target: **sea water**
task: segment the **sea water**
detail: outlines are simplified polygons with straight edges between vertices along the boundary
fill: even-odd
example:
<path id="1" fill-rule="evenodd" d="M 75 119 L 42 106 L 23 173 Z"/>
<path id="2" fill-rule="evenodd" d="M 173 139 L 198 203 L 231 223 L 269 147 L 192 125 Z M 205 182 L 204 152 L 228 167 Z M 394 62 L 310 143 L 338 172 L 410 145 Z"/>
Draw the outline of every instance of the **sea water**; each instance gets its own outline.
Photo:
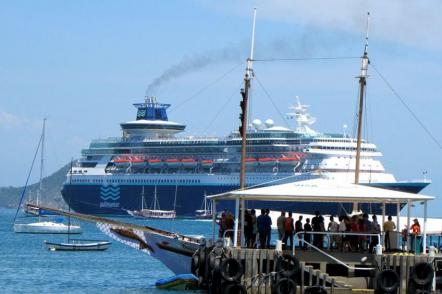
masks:
<path id="1" fill-rule="evenodd" d="M 13 232 L 13 221 L 15 210 L 7 209 L 0 209 L 0 293 L 163 293 L 193 293 L 189 291 L 184 292 L 159 290 L 154 285 L 158 279 L 172 276 L 174 274 L 160 262 L 148 255 L 111 239 L 96 228 L 95 224 L 72 219 L 72 224 L 78 224 L 83 228 L 83 233 L 79 235 L 74 235 L 70 237 L 80 239 L 107 240 L 113 241 L 111 246 L 107 251 L 87 252 L 70 252 L 48 251 L 44 245 L 45 240 L 58 242 L 67 241 L 67 235 L 27 234 L 18 234 Z M 210 236 L 211 232 L 211 222 L 185 219 L 177 219 L 175 220 L 136 220 L 137 223 L 187 234 Z M 20 223 L 36 221 L 38 218 L 24 217 L 19 217 L 16 222 Z M 125 222 L 135 222 L 132 218 L 125 217 L 117 219 Z M 60 217 L 44 217 L 53 220 Z"/>

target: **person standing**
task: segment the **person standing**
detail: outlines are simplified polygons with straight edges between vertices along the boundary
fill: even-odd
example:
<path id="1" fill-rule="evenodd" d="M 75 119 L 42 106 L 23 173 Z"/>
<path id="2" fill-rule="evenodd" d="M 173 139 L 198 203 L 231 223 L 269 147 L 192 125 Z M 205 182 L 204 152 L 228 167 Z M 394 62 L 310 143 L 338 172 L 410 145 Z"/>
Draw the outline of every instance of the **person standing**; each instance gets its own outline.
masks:
<path id="1" fill-rule="evenodd" d="M 285 238 L 284 234 L 285 232 L 285 228 L 284 228 L 286 216 L 285 218 L 285 210 L 284 212 L 282 209 L 281 214 L 277 219 L 277 224 L 278 236 L 279 240 L 283 241 L 284 243 Z"/>
<path id="2" fill-rule="evenodd" d="M 265 222 L 265 209 L 261 209 L 261 213 L 257 218 L 257 226 L 259 238 L 259 244 L 261 249 L 264 249 L 266 246 L 266 242 L 267 238 L 266 234 L 267 234 Z"/>
<path id="3" fill-rule="evenodd" d="M 418 219 L 414 219 L 413 222 L 414 222 L 412 226 L 411 227 L 411 250 L 414 251 L 415 254 L 419 254 L 420 252 L 420 232 L 421 234 L 420 225 Z"/>
<path id="4" fill-rule="evenodd" d="M 250 246 L 251 248 L 255 248 L 256 242 L 256 236 L 258 231 L 257 226 L 257 222 L 256 213 L 255 209 L 252 209 L 251 211 L 252 227 L 253 225 L 251 238 L 250 242 Z"/>
<path id="5" fill-rule="evenodd" d="M 225 236 L 231 238 L 233 241 L 233 237 L 234 231 L 233 233 L 234 225 L 235 222 L 233 214 L 231 212 L 227 212 L 227 214 L 225 220 L 225 227 L 226 231 Z"/>
<path id="6" fill-rule="evenodd" d="M 271 229 L 272 221 L 270 215 L 269 216 L 270 211 L 271 210 L 267 209 L 265 211 L 265 219 L 266 237 L 267 241 L 266 244 L 266 248 L 270 248 L 271 236 Z"/>
<path id="7" fill-rule="evenodd" d="M 285 230 L 284 235 L 285 236 L 284 238 L 285 248 L 289 248 L 289 249 L 293 250 L 293 246 L 294 246 L 293 242 L 294 226 L 294 221 L 292 217 L 292 212 L 289 212 L 287 218 L 285 218 L 284 229 Z M 288 247 L 288 239 L 290 239 L 290 247 Z"/>
<path id="8" fill-rule="evenodd" d="M 372 216 L 371 229 L 371 234 L 380 234 L 380 227 L 377 221 L 377 219 L 376 215 L 374 215 Z M 369 252 L 372 253 L 374 248 L 379 242 L 378 236 L 371 236 L 371 240 L 369 248 Z"/>
<path id="9" fill-rule="evenodd" d="M 304 239 L 305 241 L 310 243 L 311 241 L 311 236 L 310 232 L 312 232 L 312 226 L 310 224 L 310 219 L 308 218 L 307 217 L 306 222 L 304 225 Z M 309 245 L 308 246 L 305 242 L 304 244 L 304 249 L 307 249 Z"/>
<path id="10" fill-rule="evenodd" d="M 303 227 L 302 222 L 303 217 L 301 214 L 298 219 L 295 223 L 295 231 L 297 234 L 299 241 L 299 248 L 303 247 L 302 246 L 302 242 L 301 240 L 303 237 L 301 233 L 299 235 L 298 233 L 303 231 Z"/>
<path id="11" fill-rule="evenodd" d="M 329 245 L 330 249 L 335 248 L 337 249 L 338 248 L 339 240 L 339 235 L 337 235 L 338 231 L 339 231 L 339 227 L 338 223 L 335 222 L 333 216 L 330 216 L 330 221 L 328 225 L 328 231 L 332 233 L 330 237 L 330 243 Z"/>
<path id="12" fill-rule="evenodd" d="M 253 230 L 253 226 L 251 214 L 249 211 L 250 210 L 245 210 L 244 221 L 244 231 L 246 246 L 250 248 L 251 239 Z"/>
<path id="13" fill-rule="evenodd" d="M 314 232 L 323 232 L 324 230 L 324 219 L 318 210 L 315 213 L 315 217 L 312 218 L 312 228 Z M 313 239 L 313 245 L 319 248 L 322 248 L 323 246 L 323 235 L 321 234 L 314 234 Z"/>
<path id="14" fill-rule="evenodd" d="M 224 233 L 226 228 L 226 222 L 225 224 L 226 216 L 226 210 L 224 210 L 221 215 L 221 217 L 219 221 L 219 238 L 223 238 L 224 237 Z"/>
<path id="15" fill-rule="evenodd" d="M 387 252 L 391 250 L 391 237 L 392 231 L 393 233 L 396 228 L 396 227 L 395 223 L 392 220 L 392 216 L 388 216 L 388 220 L 383 224 L 383 229 L 385 233 L 385 242 L 384 240 L 386 250 Z"/>

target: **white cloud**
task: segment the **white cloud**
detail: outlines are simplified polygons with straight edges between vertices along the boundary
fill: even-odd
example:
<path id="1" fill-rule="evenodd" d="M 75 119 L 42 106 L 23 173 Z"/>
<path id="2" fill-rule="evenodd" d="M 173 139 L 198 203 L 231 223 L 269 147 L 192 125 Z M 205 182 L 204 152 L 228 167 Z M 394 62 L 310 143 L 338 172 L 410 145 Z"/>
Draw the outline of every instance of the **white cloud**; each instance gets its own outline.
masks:
<path id="1" fill-rule="evenodd" d="M 440 13 L 442 9 L 442 1 L 432 0 L 413 1 L 409 0 L 335 0 L 331 1 L 321 0 L 292 0 L 252 1 L 222 1 L 222 5 L 218 5 L 211 1 L 202 1 L 206 6 L 229 13 L 245 15 L 247 12 L 251 17 L 251 7 L 258 7 L 258 19 L 267 19 L 318 27 L 325 27 L 355 34 L 363 35 L 365 28 L 365 17 L 367 12 L 371 13 L 370 31 L 373 38 L 403 43 L 412 46 L 429 50 L 442 50 L 442 42 L 439 37 L 442 24 Z"/>
<path id="2" fill-rule="evenodd" d="M 3 111 L 0 111 L 0 128 L 6 129 L 21 128 L 29 128 L 33 129 L 39 127 L 41 127 L 41 122 L 21 116 L 20 116 Z"/>

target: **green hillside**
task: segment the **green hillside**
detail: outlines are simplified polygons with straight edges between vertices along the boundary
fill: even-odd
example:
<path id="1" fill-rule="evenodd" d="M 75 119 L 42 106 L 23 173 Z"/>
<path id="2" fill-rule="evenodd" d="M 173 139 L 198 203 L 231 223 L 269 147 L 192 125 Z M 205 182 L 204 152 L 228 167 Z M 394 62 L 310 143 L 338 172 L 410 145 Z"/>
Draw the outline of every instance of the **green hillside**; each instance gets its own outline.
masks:
<path id="1" fill-rule="evenodd" d="M 68 164 L 63 167 L 51 175 L 43 179 L 43 189 L 42 194 L 40 198 L 42 205 L 59 208 L 66 208 L 66 205 L 62 198 L 61 193 L 60 193 L 62 185 L 66 178 L 66 175 L 69 169 L 70 164 Z M 14 187 L 0 187 L 0 207 L 16 208 L 19 202 L 24 187 Z M 24 199 L 25 202 L 31 196 L 35 201 L 35 199 L 39 185 L 37 182 L 33 184 L 28 186 L 26 192 Z"/>

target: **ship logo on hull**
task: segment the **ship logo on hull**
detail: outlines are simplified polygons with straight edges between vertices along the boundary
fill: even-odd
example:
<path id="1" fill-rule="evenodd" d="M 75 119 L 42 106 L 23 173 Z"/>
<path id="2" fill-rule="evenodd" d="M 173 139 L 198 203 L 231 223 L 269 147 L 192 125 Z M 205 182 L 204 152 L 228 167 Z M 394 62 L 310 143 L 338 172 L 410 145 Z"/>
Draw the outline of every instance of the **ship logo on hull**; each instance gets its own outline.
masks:
<path id="1" fill-rule="evenodd" d="M 105 208 L 115 208 L 119 207 L 120 202 L 115 202 L 120 199 L 120 187 L 117 185 L 104 185 L 100 187 L 100 199 L 102 200 L 100 203 L 100 207 Z"/>

